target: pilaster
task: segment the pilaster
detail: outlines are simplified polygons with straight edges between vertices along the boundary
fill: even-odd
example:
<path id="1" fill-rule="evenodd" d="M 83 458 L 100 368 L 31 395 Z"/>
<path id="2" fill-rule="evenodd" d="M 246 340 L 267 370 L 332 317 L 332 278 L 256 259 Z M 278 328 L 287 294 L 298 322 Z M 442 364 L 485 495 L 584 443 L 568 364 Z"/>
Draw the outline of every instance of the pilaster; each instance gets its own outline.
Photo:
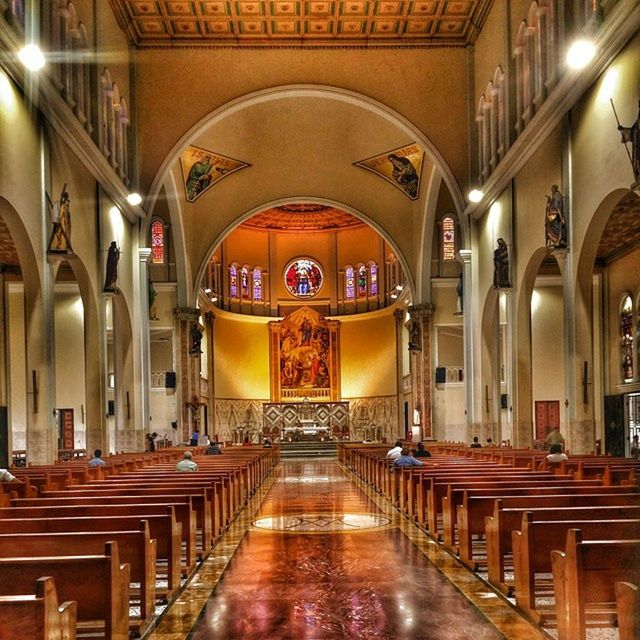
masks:
<path id="1" fill-rule="evenodd" d="M 429 439 L 433 437 L 432 409 L 433 401 L 433 384 L 431 348 L 432 342 L 432 318 L 435 307 L 429 303 L 411 306 L 409 310 L 412 326 L 410 345 L 411 354 L 410 361 L 412 381 L 412 392 L 414 403 L 414 408 L 419 411 L 423 439 Z"/>
<path id="2" fill-rule="evenodd" d="M 174 310 L 174 316 L 176 323 L 177 348 L 178 352 L 176 360 L 178 364 L 176 393 L 178 414 L 180 419 L 178 433 L 179 441 L 186 441 L 194 428 L 198 425 L 199 415 L 194 407 L 196 403 L 200 404 L 200 353 L 193 353 L 192 336 L 193 327 L 199 324 L 200 310 L 196 308 L 184 307 L 179 307 Z"/>

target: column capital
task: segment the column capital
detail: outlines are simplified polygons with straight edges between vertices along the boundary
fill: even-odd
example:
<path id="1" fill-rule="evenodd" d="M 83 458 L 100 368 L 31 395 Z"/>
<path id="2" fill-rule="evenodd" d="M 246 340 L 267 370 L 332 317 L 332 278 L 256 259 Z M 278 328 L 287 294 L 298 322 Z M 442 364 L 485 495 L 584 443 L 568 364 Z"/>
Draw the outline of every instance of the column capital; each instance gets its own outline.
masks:
<path id="1" fill-rule="evenodd" d="M 468 249 L 461 249 L 458 251 L 458 255 L 461 262 L 466 264 L 471 262 L 472 254 L 472 250 Z"/>
<path id="2" fill-rule="evenodd" d="M 174 316 L 179 320 L 184 320 L 198 322 L 200 317 L 200 310 L 196 308 L 184 307 L 176 307 L 174 310 Z"/>
<path id="3" fill-rule="evenodd" d="M 151 252 L 152 252 L 151 248 L 145 247 L 139 247 L 138 249 L 138 253 L 139 261 L 142 263 L 148 263 L 151 256 Z"/>
<path id="4" fill-rule="evenodd" d="M 428 303 L 424 303 L 416 305 L 412 305 L 407 309 L 412 319 L 423 317 L 428 317 L 432 316 L 435 310 L 435 305 Z"/>

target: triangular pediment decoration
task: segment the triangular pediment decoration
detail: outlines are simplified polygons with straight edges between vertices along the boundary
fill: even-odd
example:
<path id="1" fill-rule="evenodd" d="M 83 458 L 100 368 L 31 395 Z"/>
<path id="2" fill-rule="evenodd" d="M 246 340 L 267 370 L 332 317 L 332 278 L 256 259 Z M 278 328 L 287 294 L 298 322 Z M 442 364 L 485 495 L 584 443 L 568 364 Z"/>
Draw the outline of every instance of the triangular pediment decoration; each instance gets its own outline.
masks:
<path id="1" fill-rule="evenodd" d="M 224 156 L 215 152 L 189 145 L 180 157 L 180 161 L 187 202 L 193 202 L 200 196 L 214 185 L 231 174 L 252 165 L 245 162 Z"/>
<path id="2" fill-rule="evenodd" d="M 399 189 L 411 200 L 417 200 L 419 196 L 421 175 L 424 157 L 424 150 L 419 144 L 415 142 L 354 163 L 355 166 L 361 167 L 378 175 Z"/>

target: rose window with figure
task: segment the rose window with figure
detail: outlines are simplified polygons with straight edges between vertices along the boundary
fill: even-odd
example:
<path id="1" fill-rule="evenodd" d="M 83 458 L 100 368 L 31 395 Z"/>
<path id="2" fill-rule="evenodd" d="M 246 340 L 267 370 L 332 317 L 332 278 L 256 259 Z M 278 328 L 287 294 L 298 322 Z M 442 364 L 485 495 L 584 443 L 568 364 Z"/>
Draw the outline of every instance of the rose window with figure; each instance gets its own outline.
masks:
<path id="1" fill-rule="evenodd" d="M 322 286 L 324 278 L 323 271 L 319 264 L 308 258 L 298 258 L 288 264 L 284 273 L 286 289 L 294 296 L 300 298 L 308 298 L 312 297 L 318 293 Z"/>

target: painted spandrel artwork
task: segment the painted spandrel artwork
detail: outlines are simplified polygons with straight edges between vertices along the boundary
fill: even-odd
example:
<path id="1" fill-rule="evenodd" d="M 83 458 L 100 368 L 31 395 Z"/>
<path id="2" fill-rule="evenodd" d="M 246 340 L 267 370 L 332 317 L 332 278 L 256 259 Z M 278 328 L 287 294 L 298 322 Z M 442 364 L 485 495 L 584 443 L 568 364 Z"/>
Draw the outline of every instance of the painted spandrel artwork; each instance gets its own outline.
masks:
<path id="1" fill-rule="evenodd" d="M 310 298 L 316 295 L 321 288 L 324 280 L 324 276 L 321 266 L 313 260 L 308 258 L 299 258 L 289 263 L 284 272 L 285 285 L 290 294 L 298 298 Z"/>

